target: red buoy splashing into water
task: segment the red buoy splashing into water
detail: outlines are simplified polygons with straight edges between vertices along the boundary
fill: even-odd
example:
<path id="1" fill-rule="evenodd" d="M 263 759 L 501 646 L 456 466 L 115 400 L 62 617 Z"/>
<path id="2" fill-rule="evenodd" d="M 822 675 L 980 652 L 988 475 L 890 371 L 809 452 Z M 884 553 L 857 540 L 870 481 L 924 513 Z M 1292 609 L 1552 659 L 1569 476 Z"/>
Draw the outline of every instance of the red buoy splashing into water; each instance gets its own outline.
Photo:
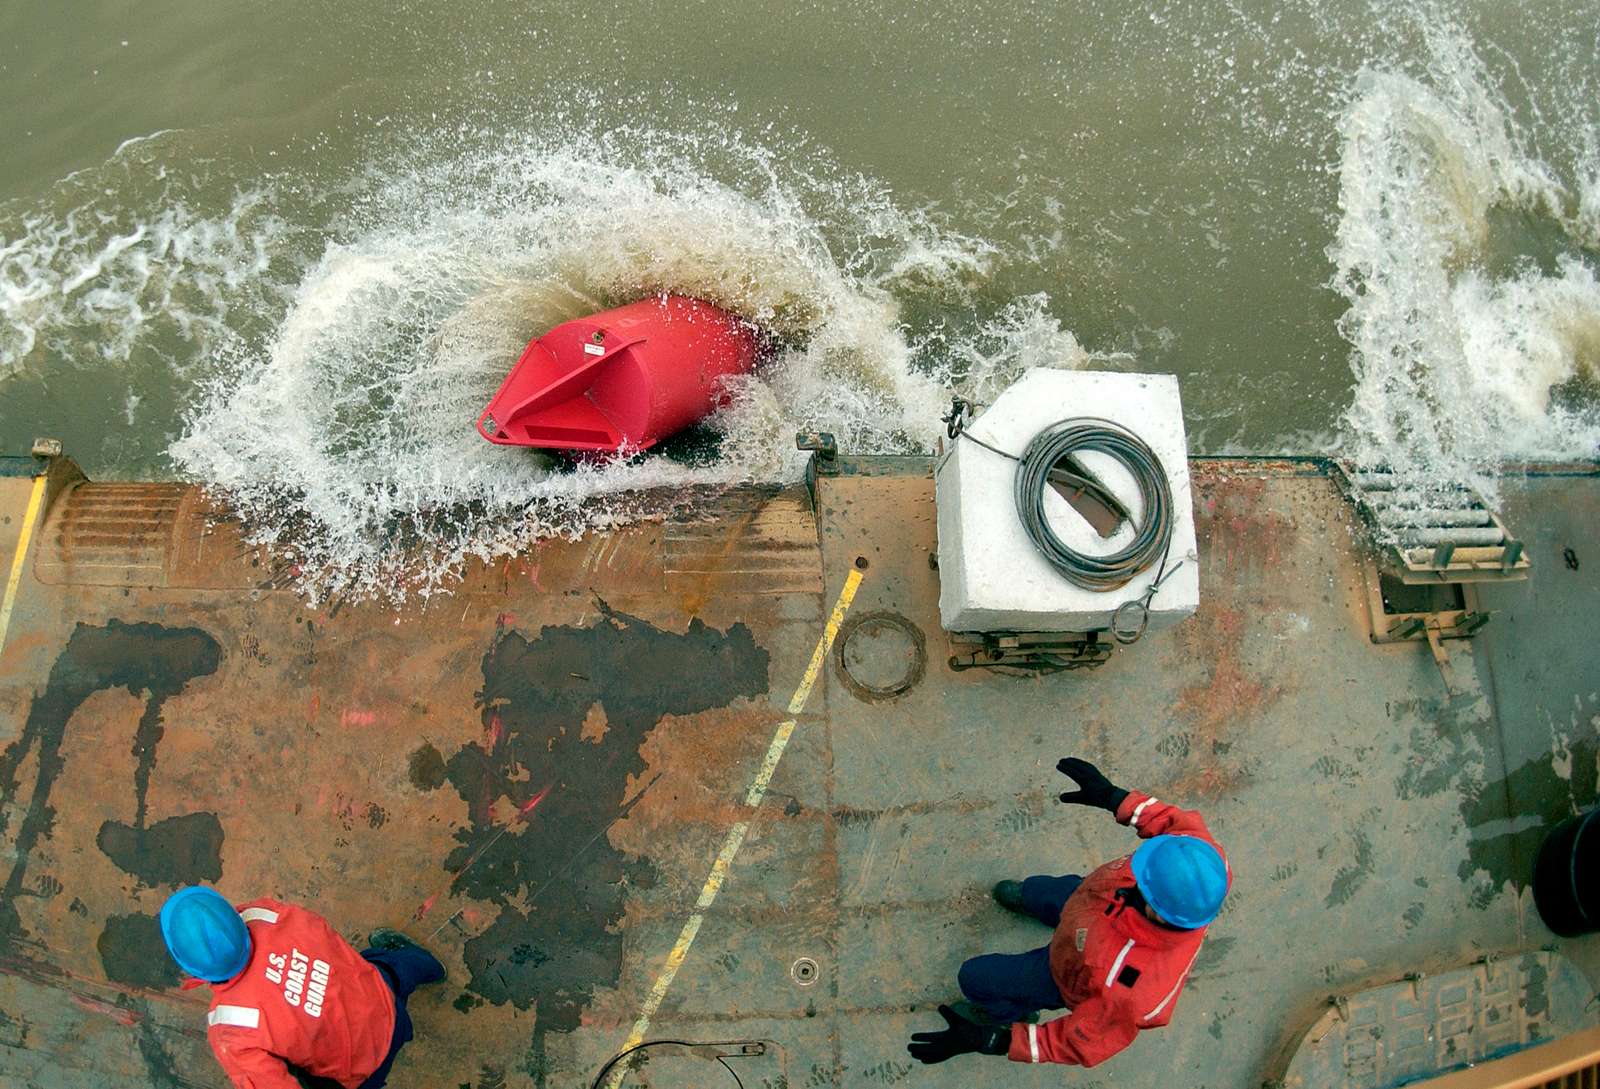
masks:
<path id="1" fill-rule="evenodd" d="M 561 324 L 531 342 L 476 423 L 480 434 L 493 443 L 579 451 L 642 450 L 704 418 L 726 401 L 726 377 L 750 372 L 755 365 L 759 341 L 753 327 L 707 302 L 680 296 L 664 295 Z"/>

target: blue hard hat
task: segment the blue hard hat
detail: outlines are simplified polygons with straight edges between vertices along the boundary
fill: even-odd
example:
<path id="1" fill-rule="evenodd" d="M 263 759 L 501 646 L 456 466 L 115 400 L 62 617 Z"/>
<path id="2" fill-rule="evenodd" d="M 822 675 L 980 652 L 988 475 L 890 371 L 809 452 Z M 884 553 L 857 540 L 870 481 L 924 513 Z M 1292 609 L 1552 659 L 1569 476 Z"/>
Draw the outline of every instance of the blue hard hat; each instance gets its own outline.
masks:
<path id="1" fill-rule="evenodd" d="M 212 982 L 224 982 L 236 976 L 247 966 L 251 950 L 248 928 L 239 914 L 225 898 L 211 888 L 193 886 L 180 889 L 165 902 L 159 914 L 160 928 L 169 952 L 181 968 L 189 975 Z"/>
<path id="2" fill-rule="evenodd" d="M 1225 860 L 1213 844 L 1192 835 L 1158 835 L 1144 842 L 1132 855 L 1131 866 L 1136 883 L 1147 904 L 1167 923 L 1182 929 L 1197 929 L 1210 923 L 1218 915 L 1228 889 L 1229 875 Z"/>

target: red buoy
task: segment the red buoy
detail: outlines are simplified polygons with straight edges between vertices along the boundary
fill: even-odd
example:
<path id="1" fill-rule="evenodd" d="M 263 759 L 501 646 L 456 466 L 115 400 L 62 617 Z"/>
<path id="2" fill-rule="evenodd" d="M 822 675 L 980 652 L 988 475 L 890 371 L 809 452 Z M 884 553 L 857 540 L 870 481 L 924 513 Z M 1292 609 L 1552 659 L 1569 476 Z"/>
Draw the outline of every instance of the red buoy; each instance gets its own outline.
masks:
<path id="1" fill-rule="evenodd" d="M 754 328 L 707 302 L 680 296 L 663 295 L 558 325 L 530 343 L 477 422 L 479 433 L 493 443 L 581 451 L 643 450 L 705 417 L 726 401 L 725 377 L 749 372 L 755 365 L 758 343 Z"/>

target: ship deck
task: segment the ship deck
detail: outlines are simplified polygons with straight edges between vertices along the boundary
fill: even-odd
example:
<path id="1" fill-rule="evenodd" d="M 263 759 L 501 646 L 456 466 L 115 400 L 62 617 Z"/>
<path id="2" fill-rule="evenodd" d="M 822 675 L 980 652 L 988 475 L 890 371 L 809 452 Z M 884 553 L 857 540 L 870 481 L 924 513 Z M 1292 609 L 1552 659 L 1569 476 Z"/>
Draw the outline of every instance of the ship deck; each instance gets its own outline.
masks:
<path id="1" fill-rule="evenodd" d="M 1003 877 L 1083 871 L 1132 848 L 1133 835 L 1099 812 L 1056 805 L 1058 757 L 1084 754 L 1119 782 L 1201 810 L 1230 854 L 1237 878 L 1172 1021 L 1073 1085 L 1245 1087 L 1277 1076 L 1286 1050 L 1337 993 L 1553 944 L 1600 983 L 1597 942 L 1558 940 L 1539 923 L 1527 885 L 1541 829 L 1596 799 L 1600 682 L 1594 619 L 1600 609 L 1600 477 L 1587 470 L 1535 472 L 1509 486 L 1505 518 L 1527 540 L 1532 579 L 1482 592 L 1495 617 L 1475 639 L 1448 642 L 1443 670 L 1422 644 L 1376 645 L 1369 639 L 1363 559 L 1345 500 L 1314 462 L 1194 461 L 1202 604 L 1190 620 L 1115 652 L 1103 668 L 1031 678 L 952 669 L 938 617 L 931 471 L 925 461 L 858 461 L 806 488 L 732 490 L 707 501 L 704 516 L 593 535 L 471 569 L 454 593 L 394 610 L 368 602 L 308 606 L 189 486 L 55 483 L 18 584 L 0 664 L 0 1081 L 16 1086 L 222 1087 L 204 1037 L 205 990 L 180 990 L 152 920 L 174 883 L 207 880 L 238 900 L 268 895 L 314 907 L 354 940 L 379 924 L 404 928 L 437 950 L 451 977 L 412 999 L 417 1032 L 389 1082 L 396 1087 L 586 1087 L 633 1036 L 711 1046 L 656 1045 L 620 1085 L 734 1089 L 724 1060 L 746 1087 L 1056 1085 L 1063 1073 L 970 1056 L 922 1070 L 904 1052 L 909 1032 L 934 1027 L 964 957 L 1043 945 L 1048 932 L 998 909 L 987 890 Z M 32 490 L 30 460 L 0 476 L 0 579 L 10 570 Z M 845 633 L 812 669 L 818 644 Z"/>

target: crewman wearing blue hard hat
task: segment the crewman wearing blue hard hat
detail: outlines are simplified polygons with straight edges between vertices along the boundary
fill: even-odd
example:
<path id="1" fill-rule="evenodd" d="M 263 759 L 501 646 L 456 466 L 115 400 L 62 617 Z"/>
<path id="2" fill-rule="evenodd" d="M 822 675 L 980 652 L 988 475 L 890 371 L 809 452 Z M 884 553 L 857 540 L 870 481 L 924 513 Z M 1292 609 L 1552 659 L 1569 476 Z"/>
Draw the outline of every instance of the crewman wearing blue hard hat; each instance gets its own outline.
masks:
<path id="1" fill-rule="evenodd" d="M 1051 943 L 1022 954 L 988 954 L 964 962 L 957 979 L 969 1002 L 938 1008 L 948 1027 L 913 1035 L 908 1051 L 923 1063 L 937 1063 L 967 1052 L 1007 1056 L 1018 1062 L 1096 1065 L 1125 1048 L 1142 1031 L 1168 1024 L 1209 925 L 1218 916 L 1232 880 L 1227 861 L 1199 814 L 1114 785 L 1092 763 L 1068 757 L 1056 765 L 1079 789 L 1059 795 L 1062 802 L 1106 809 L 1145 840 L 1132 854 L 1105 864 L 1088 875 L 1038 876 L 996 884 L 993 897 L 1003 906 L 1055 929 Z M 1039 1025 L 1038 1012 L 1065 1008 L 1069 1014 Z"/>
<path id="2" fill-rule="evenodd" d="M 245 1089 L 298 1089 L 303 1074 L 350 1089 L 380 1089 L 401 1046 L 414 1035 L 405 1001 L 417 986 L 445 978 L 443 966 L 429 953 L 397 931 L 379 929 L 369 937 L 371 947 L 359 954 L 320 914 L 267 898 L 235 906 L 210 887 L 181 888 L 164 903 L 158 921 L 168 950 L 183 972 L 213 989 L 206 1034 L 216 1056 L 235 1086 Z"/>

